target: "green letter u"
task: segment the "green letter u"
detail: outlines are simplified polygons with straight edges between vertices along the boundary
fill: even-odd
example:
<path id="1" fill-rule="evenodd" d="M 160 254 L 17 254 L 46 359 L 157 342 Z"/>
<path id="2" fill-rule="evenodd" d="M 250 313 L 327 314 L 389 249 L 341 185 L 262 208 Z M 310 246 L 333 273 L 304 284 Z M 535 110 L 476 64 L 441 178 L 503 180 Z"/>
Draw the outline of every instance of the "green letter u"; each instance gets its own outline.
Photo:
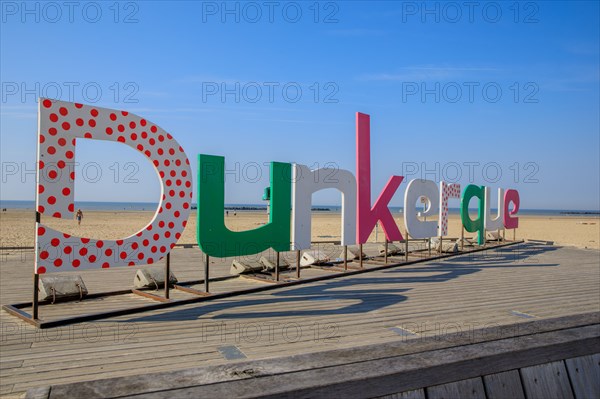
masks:
<path id="1" fill-rule="evenodd" d="M 197 241 L 199 246 L 204 253 L 216 257 L 241 256 L 259 253 L 269 248 L 281 252 L 290 250 L 291 186 L 291 164 L 286 163 L 272 162 L 270 168 L 271 203 L 268 223 L 255 229 L 238 232 L 231 231 L 225 225 L 224 213 L 225 199 L 224 157 L 198 154 Z"/>

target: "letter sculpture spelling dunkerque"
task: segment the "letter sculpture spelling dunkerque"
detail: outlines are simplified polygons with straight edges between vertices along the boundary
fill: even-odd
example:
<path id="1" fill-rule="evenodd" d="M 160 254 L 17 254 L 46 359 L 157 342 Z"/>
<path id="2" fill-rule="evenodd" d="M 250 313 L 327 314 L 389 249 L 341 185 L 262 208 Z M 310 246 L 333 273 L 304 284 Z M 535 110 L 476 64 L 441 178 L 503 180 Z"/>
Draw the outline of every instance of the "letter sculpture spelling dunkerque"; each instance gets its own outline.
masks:
<path id="1" fill-rule="evenodd" d="M 36 205 L 41 219 L 36 223 L 35 270 L 38 275 L 50 272 L 152 264 L 166 256 L 180 238 L 189 217 L 192 194 L 192 178 L 189 160 L 183 149 L 168 132 L 141 117 L 122 111 L 40 98 L 39 106 L 38 157 Z M 379 222 L 388 241 L 400 241 L 403 237 L 389 208 L 390 201 L 403 181 L 403 176 L 392 175 L 372 205 L 371 196 L 370 116 L 356 113 L 356 179 L 351 171 L 333 168 L 310 169 L 303 165 L 271 161 L 270 174 L 271 205 L 268 223 L 255 229 L 237 232 L 227 229 L 224 218 L 225 194 L 225 160 L 222 156 L 198 155 L 198 182 L 197 243 L 206 254 L 217 257 L 252 255 L 271 248 L 277 252 L 310 249 L 312 193 L 320 190 L 333 188 L 340 192 L 342 201 L 341 245 L 364 244 Z M 161 194 L 155 215 L 142 230 L 133 235 L 115 240 L 103 240 L 72 236 L 43 224 L 44 218 L 72 218 L 74 210 L 75 157 L 77 140 L 84 139 L 120 142 L 143 154 L 154 167 L 160 182 Z M 461 185 L 415 179 L 408 183 L 404 203 L 404 219 L 407 232 L 412 239 L 448 235 L 448 200 L 460 198 Z M 461 221 L 467 232 L 477 232 L 479 245 L 484 243 L 486 231 L 518 228 L 519 192 L 513 189 L 497 189 L 497 212 L 492 213 L 490 188 L 470 184 L 465 187 L 461 199 Z M 474 220 L 469 214 L 469 201 L 476 199 L 478 213 Z M 420 215 L 430 220 L 421 220 L 415 203 L 422 198 L 427 206 Z"/>

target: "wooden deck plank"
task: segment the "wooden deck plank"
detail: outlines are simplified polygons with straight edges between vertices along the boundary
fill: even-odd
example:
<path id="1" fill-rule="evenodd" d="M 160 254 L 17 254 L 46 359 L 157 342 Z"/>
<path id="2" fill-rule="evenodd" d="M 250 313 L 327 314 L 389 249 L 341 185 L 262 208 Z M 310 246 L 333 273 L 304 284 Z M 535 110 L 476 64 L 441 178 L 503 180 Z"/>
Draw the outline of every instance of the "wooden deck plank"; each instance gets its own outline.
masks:
<path id="1" fill-rule="evenodd" d="M 478 378 L 467 379 L 454 382 L 426 388 L 427 396 L 428 399 L 486 399 L 486 397 L 482 379 L 478 377 Z"/>
<path id="2" fill-rule="evenodd" d="M 375 399 L 426 399 L 424 389 L 417 389 L 419 390 L 404 391 L 406 392 L 392 394 L 378 397 L 379 398 L 372 398 Z"/>
<path id="3" fill-rule="evenodd" d="M 172 320 L 177 320 L 178 315 L 171 318 L 168 316 L 173 314 L 173 312 L 163 311 L 164 318 L 162 317 L 159 319 L 166 322 Z M 505 305 L 499 304 L 499 309 L 504 309 L 508 311 L 510 310 L 511 306 L 507 306 Z M 386 314 L 386 310 L 377 311 L 377 316 Z M 338 301 L 318 301 L 323 303 L 328 302 L 336 303 L 337 305 L 341 303 Z M 568 297 L 564 297 L 560 297 L 561 302 L 565 301 Z M 441 308 L 439 310 L 445 311 L 449 311 L 452 309 L 446 308 L 447 309 Z M 464 311 L 470 308 L 458 308 L 459 311 Z M 151 329 L 155 326 L 150 326 L 147 331 L 154 331 Z M 572 301 L 577 301 L 576 295 Z M 410 316 L 412 314 L 407 312 L 406 316 Z M 226 307 L 228 303 L 224 303 L 223 306 Z M 311 308 L 311 310 L 315 310 L 319 310 L 315 308 Z M 250 310 L 249 306 L 244 308 Z M 193 311 L 193 308 L 188 308 L 192 311 Z M 330 316 L 333 317 L 338 317 L 336 316 Z M 493 310 L 493 308 L 489 310 Z M 529 302 L 532 303 L 534 302 Z M 389 313 L 392 314 L 394 313 Z M 518 319 L 513 319 L 516 320 Z"/>
<path id="4" fill-rule="evenodd" d="M 554 362 L 523 368 L 520 371 L 520 372 L 525 393 L 528 398 L 563 398 L 568 399 L 573 398 L 573 393 L 570 384 L 569 378 L 563 361 L 556 361 Z"/>
<path id="5" fill-rule="evenodd" d="M 565 360 L 565 364 L 568 372 L 574 394 L 576 399 L 591 398 L 596 398 L 600 397 L 600 354 L 595 354 Z"/>
<path id="6" fill-rule="evenodd" d="M 501 334 L 501 327 L 512 326 L 519 330 L 531 320 L 512 316 L 511 310 L 535 314 L 540 319 L 594 311 L 599 309 L 597 252 L 563 248 L 543 250 L 526 246 L 518 250 L 518 258 L 513 252 L 471 254 L 449 260 L 428 262 L 271 291 L 96 321 L 89 323 L 90 329 L 101 328 L 102 339 L 83 339 L 82 324 L 39 331 L 4 312 L 0 313 L 2 337 L 0 341 L 1 363 L 22 362 L 20 367 L 6 367 L 0 371 L 0 386 L 10 386 L 13 393 L 34 385 L 38 373 L 49 383 L 64 376 L 67 381 L 81 381 L 102 375 L 114 377 L 120 373 L 144 373 L 147 359 L 151 370 L 168 370 L 183 365 L 192 366 L 229 363 L 215 349 L 221 344 L 235 344 L 251 359 L 262 359 L 307 352 L 315 353 L 332 348 L 348 348 L 358 344 L 397 343 L 414 347 L 425 339 L 461 329 L 466 339 L 478 339 L 468 335 L 472 325 L 497 327 L 491 334 Z M 24 269 L 21 261 L 0 262 L 2 304 L 29 300 L 30 270 Z M 41 307 L 41 315 L 49 319 L 73 314 L 155 302 L 129 294 L 125 297 Z M 110 289 L 128 289 L 136 271 L 132 268 L 106 272 L 96 271 L 81 275 L 92 292 Z M 203 272 L 199 251 L 178 249 L 172 267 L 179 279 L 201 279 Z M 252 340 L 249 336 L 236 340 L 234 329 L 236 322 L 246 327 L 276 325 L 274 339 Z M 339 327 L 334 340 L 313 339 L 311 328 L 315 323 Z M 300 340 L 287 343 L 280 330 L 291 322 L 301 326 L 303 334 Z M 210 283 L 215 290 L 254 286 L 259 283 L 234 280 Z M 230 259 L 211 264 L 211 277 L 227 276 Z M 389 327 L 402 326 L 421 326 L 416 337 L 401 337 Z M 209 330 L 219 323 L 225 323 L 229 331 L 223 343 L 219 334 L 209 334 Z M 327 270 L 302 270 L 302 276 L 328 275 Z M 184 299 L 191 296 L 171 290 L 171 294 Z M 135 364 L 128 359 L 137 357 L 144 360 Z M 7 285 L 5 275 L 17 283 Z M 62 331 L 63 336 L 56 340 L 57 331 Z M 134 331 L 133 338 L 122 335 Z"/>
<path id="7" fill-rule="evenodd" d="M 104 357 L 115 356 L 120 351 L 136 352 L 135 347 L 137 346 L 139 352 L 143 352 L 144 346 L 153 345 L 151 341 L 141 340 L 129 345 L 115 344 L 108 342 L 101 342 L 94 347 L 90 346 L 81 346 L 81 348 L 89 348 L 88 356 L 95 356 Z M 163 345 L 155 347 L 157 353 L 164 351 L 169 351 L 173 346 L 182 345 L 188 343 L 211 345 L 218 343 L 221 334 L 215 334 L 207 340 L 202 339 L 190 333 L 187 337 L 182 337 L 176 340 L 170 340 Z M 246 340 L 242 340 L 241 344 L 246 352 L 252 356 L 254 347 L 260 353 L 269 353 L 269 348 L 280 344 L 282 340 L 264 340 L 255 345 Z M 310 343 L 319 344 L 309 336 L 295 344 L 287 344 L 288 348 L 292 348 Z M 409 339 L 401 338 L 394 334 L 385 332 L 387 334 L 379 334 L 378 339 L 386 337 L 392 340 L 400 340 L 406 343 Z M 14 356 L 10 360 L 20 360 L 35 359 L 37 354 L 31 356 Z M 50 350 L 52 352 L 39 351 L 39 358 L 52 357 L 54 351 Z M 321 339 L 325 344 L 345 344 L 340 340 Z M 228 342 L 240 344 L 241 343 L 229 334 Z M 436 334 L 424 334 L 414 340 L 429 336 L 439 336 L 440 332 Z M 80 349 L 74 348 L 69 351 L 76 356 Z M 357 335 L 355 341 L 364 342 L 359 338 L 367 338 Z M 60 351 L 64 356 L 68 356 L 70 352 Z M 455 330 L 442 331 L 445 332 L 451 332 Z M 462 332 L 466 337 L 470 335 Z M 27 361 L 24 365 L 30 365 Z M 497 333 L 502 329 L 498 329 Z"/>
<path id="8" fill-rule="evenodd" d="M 462 300 L 455 299 L 455 306 L 446 310 L 455 309 L 458 305 L 467 309 L 478 305 L 467 301 L 480 299 L 482 303 L 492 304 L 498 307 L 503 307 L 509 310 L 515 310 L 536 313 L 526 307 L 536 305 L 536 311 L 541 308 L 536 304 L 545 302 L 549 304 L 541 309 L 551 308 L 554 303 L 559 304 L 566 300 L 571 300 L 583 297 L 585 301 L 587 296 L 595 293 L 594 288 L 588 289 L 583 289 L 579 292 L 574 292 L 557 295 L 551 299 L 540 296 L 516 296 L 509 298 L 482 300 L 477 296 L 463 295 Z M 363 303 L 351 306 L 353 310 L 359 310 L 357 306 L 364 306 L 368 310 L 383 312 L 384 309 L 378 310 L 373 308 L 380 306 L 385 307 L 392 304 L 389 295 L 379 298 L 372 294 L 360 297 L 358 293 L 355 299 L 351 299 L 346 294 L 333 292 L 326 295 L 304 298 L 297 297 L 279 298 L 287 307 L 291 303 L 301 305 L 307 305 L 316 312 L 334 305 L 350 304 L 351 301 L 359 301 Z M 107 302 L 99 304 L 83 304 L 77 306 L 51 309 L 45 312 L 47 320 L 71 314 L 76 310 L 98 311 L 102 308 L 97 307 L 104 305 L 109 308 L 119 309 L 128 307 L 127 302 L 116 300 L 111 304 Z M 274 302 L 278 296 L 270 297 L 257 297 L 244 306 L 244 309 L 253 310 L 269 299 Z M 218 306 L 233 303 L 220 300 L 212 303 L 208 302 L 193 306 L 199 309 L 206 309 L 210 312 Z M 426 309 L 425 303 L 436 303 L 428 298 L 418 302 L 419 307 Z M 161 311 L 166 315 L 171 313 L 175 319 L 180 313 L 170 309 Z M 282 311 L 285 307 L 274 307 L 268 310 L 273 313 Z M 399 301 L 406 301 L 406 295 L 398 295 Z M 419 300 L 412 295 L 408 299 L 413 303 Z M 128 317 L 132 319 L 143 319 L 138 315 Z M 412 304 L 407 303 L 407 308 L 414 309 Z M 570 307 L 573 303 L 567 303 Z M 442 312 L 445 309 L 437 309 Z M 186 309 L 182 307 L 178 309 Z"/>
<path id="9" fill-rule="evenodd" d="M 44 343 L 52 345 L 50 344 L 52 343 L 47 342 Z M 82 343 L 84 345 L 88 343 Z M 34 345 L 39 345 L 37 343 Z M 171 328 L 169 327 L 164 327 L 167 328 Z M 193 329 L 192 327 L 192 331 L 193 333 Z M 184 332 L 183 330 L 182 333 Z"/>
<path id="10" fill-rule="evenodd" d="M 504 372 L 487 375 L 483 377 L 486 393 L 488 399 L 503 399 L 507 398 L 518 399 L 525 399 L 525 396 L 521 382 L 520 376 L 518 370 L 511 370 Z"/>
<path id="11" fill-rule="evenodd" d="M 75 375 L 78 373 L 75 371 L 68 373 L 59 372 L 65 378 L 71 375 Z M 437 343 L 441 346 L 447 346 L 449 342 L 441 341 Z M 459 342 L 470 342 L 470 339 L 467 337 L 461 337 L 463 340 Z M 43 376 L 43 372 L 39 374 L 35 374 L 37 378 L 41 378 Z M 89 372 L 93 369 L 91 368 L 83 370 L 83 372 Z M 127 358 L 123 359 L 123 363 L 131 360 Z M 180 358 L 185 360 L 182 361 L 184 362 L 188 359 L 185 356 Z M 214 353 L 216 353 L 216 345 L 213 348 Z M 116 365 L 114 363 L 110 363 L 111 367 Z M 196 363 L 192 363 L 192 365 L 200 365 Z M 22 380 L 28 380 L 24 376 Z M 321 348 L 321 350 L 328 349 L 326 348 Z M 136 363 L 135 359 L 132 364 Z M 131 368 L 126 366 L 125 369 Z M 121 367 L 117 365 L 120 370 Z M 296 353 L 294 350 L 292 353 Z M 488 337 L 489 339 L 489 334 Z"/>
<path id="12" fill-rule="evenodd" d="M 186 329 L 178 329 L 179 334 L 177 334 L 177 338 L 184 338 L 187 336 L 185 334 L 191 334 L 191 336 L 195 336 L 197 332 L 194 328 L 190 328 L 186 333 Z M 73 342 L 70 349 L 76 350 L 79 347 L 85 347 L 89 346 L 89 342 L 81 342 L 78 344 Z M 156 337 L 157 340 L 163 340 L 165 344 L 170 344 L 169 338 L 163 335 L 159 333 Z M 256 347 L 259 349 L 264 349 L 264 344 L 268 345 L 270 343 L 262 341 L 260 342 L 256 341 Z M 106 347 L 106 342 L 103 342 L 102 349 L 105 353 L 109 353 L 111 351 L 111 347 Z M 131 349 L 120 345 L 114 345 L 114 350 L 118 351 L 122 349 Z M 54 346 L 53 342 L 49 341 L 44 341 L 45 346 Z M 352 330 L 347 329 L 343 331 L 348 336 Z M 140 334 L 137 338 L 141 339 L 143 332 L 140 332 Z M 453 331 L 451 324 L 448 331 Z M 171 327 L 165 327 L 163 332 L 164 332 Z M 143 349 L 144 345 L 141 344 L 137 345 Z M 160 352 L 160 345 L 155 349 Z M 358 330 L 362 330 L 361 324 L 359 325 Z M 145 343 L 150 343 L 151 341 L 144 340 Z M 435 332 L 439 334 L 441 332 L 437 331 Z M 388 335 L 392 335 L 391 331 Z M 218 334 L 215 338 L 219 338 Z M 352 325 L 348 326 L 352 328 Z M 252 344 L 250 341 L 248 344 Z M 38 343 L 34 344 L 38 346 Z M 48 356 L 52 356 L 49 353 Z M 371 319 L 371 324 L 373 321 Z M 276 325 L 276 322 L 273 323 Z M 51 333 L 51 329 L 49 332 Z"/>
<path id="13" fill-rule="evenodd" d="M 94 302 L 84 303 L 61 304 L 55 306 L 60 306 L 61 312 L 65 312 L 69 314 L 74 310 L 79 307 L 86 306 L 93 306 Z M 582 288 L 580 284 L 579 287 L 584 294 L 586 293 L 586 290 L 589 290 L 591 294 L 595 288 L 593 285 L 588 288 L 583 287 Z M 110 301 L 105 300 L 103 301 L 96 301 L 97 306 L 106 306 Z M 136 297 L 132 299 L 138 302 L 145 299 Z M 415 294 L 415 299 L 418 299 L 418 294 Z M 466 300 L 473 299 L 473 297 L 467 298 L 466 296 Z M 528 295 L 522 298 L 526 298 L 531 297 Z M 477 298 L 479 294 L 476 294 L 475 298 Z M 358 289 L 357 292 L 359 292 L 362 290 Z M 113 299 L 113 301 L 117 301 L 117 299 Z M 534 295 L 539 297 L 539 294 Z M 46 307 L 41 309 L 46 310 Z M 570 287 L 567 284 L 566 287 Z M 336 293 L 333 290 L 332 293 Z M 94 299 L 89 301 L 95 301 Z M 561 284 L 564 286 L 566 284 Z M 59 309 L 58 307 L 54 309 Z"/>
<path id="14" fill-rule="evenodd" d="M 568 353 L 586 354 L 590 351 L 590 341 L 596 338 L 597 325 L 567 329 L 556 324 L 553 331 L 540 332 L 551 326 L 539 321 L 531 326 L 538 325 L 537 333 L 525 340 L 521 337 L 487 341 L 450 348 L 431 350 L 439 343 L 432 338 L 412 354 L 400 355 L 396 353 L 398 346 L 393 344 L 361 346 L 342 350 L 325 351 L 312 355 L 301 355 L 257 361 L 244 361 L 213 367 L 204 367 L 151 375 L 147 374 L 137 376 L 133 379 L 118 378 L 107 381 L 94 381 L 82 384 L 53 386 L 51 393 L 56 397 L 76 396 L 87 398 L 142 395 L 146 398 L 248 397 L 279 398 L 311 397 L 318 398 L 340 397 L 357 398 L 380 396 L 417 389 L 430 384 L 439 385 L 505 371 L 509 367 L 526 367 L 550 360 L 560 359 Z"/>
<path id="15" fill-rule="evenodd" d="M 333 307 L 343 308 L 342 304 L 348 306 L 352 305 L 352 311 L 359 311 L 362 306 L 368 312 L 370 308 L 378 314 L 383 314 L 387 311 L 384 309 L 379 310 L 373 309 L 379 306 L 386 307 L 390 301 L 387 297 L 380 301 L 372 295 L 364 298 L 357 296 L 356 300 L 360 299 L 365 301 L 363 304 L 352 304 L 352 300 L 336 299 L 338 295 L 333 293 L 322 300 L 316 301 L 307 300 L 297 298 L 282 298 L 288 306 L 291 299 L 294 304 L 303 305 L 309 305 L 306 307 L 317 313 L 328 309 L 332 309 L 330 316 L 336 317 Z M 489 301 L 482 301 L 490 306 L 490 310 L 500 309 L 527 311 L 535 313 L 537 311 L 530 311 L 527 307 L 534 306 L 539 310 L 538 304 L 548 304 L 543 308 L 550 308 L 553 302 L 547 303 L 546 298 L 530 297 L 519 297 L 515 296 L 515 298 Z M 594 294 L 593 290 L 588 291 L 584 290 L 578 293 L 564 294 L 555 296 L 557 304 L 571 305 L 581 301 L 581 294 Z M 468 303 L 468 296 L 462 301 L 457 301 L 452 308 L 439 308 L 438 311 L 448 311 L 459 308 L 468 310 L 478 306 L 478 304 Z M 257 298 L 255 306 L 246 305 L 243 307 L 246 311 L 250 312 L 256 309 L 264 302 L 268 301 L 269 296 L 264 298 Z M 175 312 L 166 310 L 161 313 L 165 315 L 163 321 L 176 320 L 182 312 Z M 202 309 L 213 310 L 216 306 L 207 302 L 203 307 L 197 306 L 199 318 L 202 313 Z M 284 311 L 285 307 L 280 308 L 274 307 L 268 310 L 275 316 L 278 313 Z M 422 309 L 428 309 L 423 304 L 431 302 L 424 300 L 419 304 Z M 407 311 L 419 310 L 407 304 Z M 134 320 L 144 318 L 138 316 L 129 317 Z M 125 307 L 120 303 L 114 308 L 120 308 Z M 219 306 L 229 304 L 226 302 L 219 302 Z M 247 319 L 250 317 L 243 317 Z"/>

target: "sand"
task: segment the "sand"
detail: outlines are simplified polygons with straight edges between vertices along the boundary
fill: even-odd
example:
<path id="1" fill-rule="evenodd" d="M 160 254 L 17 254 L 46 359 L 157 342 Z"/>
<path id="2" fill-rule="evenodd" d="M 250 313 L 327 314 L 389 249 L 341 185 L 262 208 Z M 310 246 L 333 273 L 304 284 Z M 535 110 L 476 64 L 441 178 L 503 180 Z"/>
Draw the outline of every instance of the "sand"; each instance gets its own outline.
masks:
<path id="1" fill-rule="evenodd" d="M 600 218 L 595 216 L 540 216 L 520 215 L 520 228 L 516 232 L 517 239 L 534 239 L 554 241 L 558 245 L 600 249 Z M 59 220 L 52 218 L 44 218 L 43 222 L 64 232 L 77 236 L 104 239 L 113 239 L 122 238 L 133 234 L 146 225 L 152 216 L 152 212 L 130 211 L 84 211 L 84 218 L 80 227 L 75 220 Z M 32 210 L 9 209 L 0 213 L 0 247 L 34 246 L 34 214 Z M 340 214 L 314 212 L 312 220 L 312 241 L 334 241 L 340 239 Z M 225 222 L 231 230 L 238 231 L 256 228 L 267 221 L 267 214 L 263 212 L 238 212 L 235 217 L 231 211 Z M 179 243 L 196 243 L 196 212 L 192 211 L 187 227 Z M 449 237 L 459 237 L 461 230 L 459 215 L 449 215 Z M 371 233 L 370 241 L 383 241 L 384 237 L 382 230 L 378 228 L 378 233 Z M 403 232 L 404 224 L 401 216 L 397 216 L 396 221 Z M 512 239 L 512 231 L 507 231 L 507 238 Z M 466 236 L 475 236 L 468 232 Z"/>

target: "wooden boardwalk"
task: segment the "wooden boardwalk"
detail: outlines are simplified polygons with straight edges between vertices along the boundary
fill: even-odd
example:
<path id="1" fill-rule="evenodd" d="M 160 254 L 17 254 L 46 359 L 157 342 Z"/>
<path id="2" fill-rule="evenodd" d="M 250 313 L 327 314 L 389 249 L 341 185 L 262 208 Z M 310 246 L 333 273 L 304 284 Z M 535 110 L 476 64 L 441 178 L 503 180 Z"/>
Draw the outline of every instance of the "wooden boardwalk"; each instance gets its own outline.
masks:
<path id="1" fill-rule="evenodd" d="M 586 314 L 531 321 L 520 324 L 519 331 L 498 331 L 495 327 L 474 330 L 475 335 L 467 336 L 461 333 L 446 334 L 443 339 L 432 337 L 409 341 L 399 340 L 386 343 L 323 351 L 318 353 L 191 368 L 181 370 L 66 384 L 58 384 L 28 390 L 27 399 L 46 399 L 77 398 L 96 399 L 119 398 L 156 399 L 221 397 L 275 399 L 288 398 L 408 399 L 455 399 L 471 398 L 492 399 L 531 399 L 546 398 L 586 399 L 600 397 L 600 363 L 599 312 Z"/>
<path id="2" fill-rule="evenodd" d="M 17 395 L 32 387 L 115 377 L 317 352 L 331 349 L 439 337 L 449 333 L 469 334 L 484 327 L 490 332 L 517 329 L 523 322 L 600 311 L 600 255 L 598 251 L 530 244 L 520 245 L 411 265 L 224 299 L 56 328 L 39 330 L 2 311 L 0 317 L 2 336 L 0 342 L 0 394 Z M 5 304 L 31 300 L 32 252 L 3 254 L 0 266 L 0 303 Z M 135 306 L 154 301 L 131 295 L 104 298 L 40 307 L 40 318 L 51 318 Z M 135 270 L 129 269 L 81 272 L 90 293 L 130 288 Z M 196 249 L 175 249 L 172 256 L 172 269 L 180 280 L 199 280 L 203 274 L 201 253 Z M 211 292 L 221 292 L 267 284 L 243 278 L 211 283 Z M 227 275 L 231 259 L 211 261 L 211 277 Z M 302 277 L 320 276 L 331 272 L 315 269 L 302 270 Z M 173 297 L 190 295 L 173 291 Z"/>

